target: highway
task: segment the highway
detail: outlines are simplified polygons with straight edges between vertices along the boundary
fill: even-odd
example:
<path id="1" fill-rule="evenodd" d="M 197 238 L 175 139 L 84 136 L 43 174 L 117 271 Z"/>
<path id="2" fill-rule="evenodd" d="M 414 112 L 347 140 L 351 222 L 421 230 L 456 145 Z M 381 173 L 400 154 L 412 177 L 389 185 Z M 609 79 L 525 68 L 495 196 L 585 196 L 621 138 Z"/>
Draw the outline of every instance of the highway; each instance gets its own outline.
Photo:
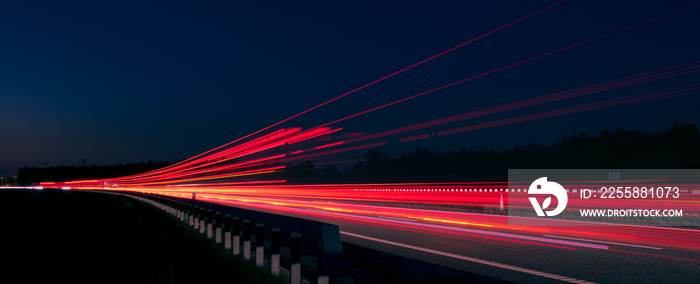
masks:
<path id="1" fill-rule="evenodd" d="M 520 283 L 585 283 L 589 282 L 604 283 L 630 282 L 635 283 L 691 283 L 700 276 L 700 230 L 692 229 L 609 224 L 577 220 L 548 220 L 483 213 L 478 210 L 460 210 L 435 202 L 431 203 L 424 200 L 451 200 L 456 203 L 476 200 L 483 204 L 484 200 L 500 201 L 500 191 L 463 193 L 447 199 L 444 189 L 433 189 L 432 198 L 421 196 L 424 201 L 416 204 L 411 196 L 402 196 L 386 186 L 368 185 L 360 187 L 334 185 L 335 191 L 325 186 L 270 186 L 215 190 L 199 188 L 198 200 L 213 202 L 267 212 L 304 218 L 336 224 L 341 228 L 341 241 L 478 274 Z M 518 218 L 522 221 L 537 221 L 538 226 L 509 226 L 509 218 Z M 182 190 L 157 193 L 184 198 L 191 198 L 191 187 L 186 194 Z M 387 203 L 387 196 L 410 200 L 410 204 Z M 684 200 L 695 208 L 699 197 L 689 194 Z M 423 203 L 425 208 L 409 208 L 407 204 L 418 207 Z M 698 212 L 686 211 L 691 215 Z"/>
<path id="2" fill-rule="evenodd" d="M 309 77 L 269 96 L 270 102 L 284 96 L 280 103 L 303 93 L 304 97 L 282 107 L 248 104 L 234 96 L 235 103 L 223 108 L 226 124 L 212 133 L 242 131 L 274 117 L 277 122 L 197 155 L 162 168 L 128 175 L 77 175 L 90 180 L 66 180 L 62 174 L 47 182 L 43 173 L 29 183 L 35 188 L 149 193 L 180 199 L 191 199 L 337 224 L 343 242 L 516 283 L 700 283 L 700 190 L 699 173 L 644 176 L 628 187 L 649 186 L 628 196 L 586 189 L 581 177 L 567 179 L 566 189 L 533 191 L 531 197 L 527 186 L 541 187 L 531 180 L 514 178 L 518 186 L 502 179 L 506 170 L 517 164 L 526 168 L 579 166 L 578 156 L 596 153 L 579 165 L 610 166 L 615 170 L 625 165 L 691 168 L 699 162 L 692 140 L 698 138 L 690 109 L 698 100 L 687 100 L 700 92 L 697 76 L 700 64 L 693 50 L 697 23 L 697 3 L 644 4 L 582 5 L 587 1 L 558 1 L 520 11 L 501 6 L 507 19 L 471 22 L 465 27 L 450 24 L 430 32 L 430 36 L 464 28 L 457 37 L 403 44 L 426 47 L 383 62 L 386 66 L 368 66 L 357 88 Z M 616 214 L 587 216 L 582 212 L 650 212 L 671 209 L 674 216 L 635 218 Z M 180 129 L 171 140 L 159 140 L 164 150 L 182 139 L 208 139 Z M 647 120 L 657 116 L 674 117 L 673 127 L 647 134 L 661 119 Z M 573 115 L 574 124 L 553 132 L 551 121 Z M 567 135 L 545 152 L 540 140 L 558 133 Z M 330 96 L 323 90 L 306 92 L 299 88 L 311 83 L 341 93 Z M 601 134 L 594 140 L 574 137 L 574 132 L 589 133 L 600 124 Z M 630 123 L 645 125 L 637 134 L 624 134 L 622 127 Z M 542 218 L 544 210 L 553 204 L 565 211 Z M 414 153 L 393 158 L 387 154 L 418 146 Z M 413 84 L 380 85 L 384 80 L 402 78 Z M 367 183 L 375 180 L 392 181 L 420 180 L 434 183 Z M 603 182 L 626 187 L 618 172 L 617 178 L 608 177 Z M 310 112 L 319 113 L 314 117 L 287 123 Z M 679 177 L 678 190 L 664 189 Z M 587 15 L 586 5 L 603 13 Z M 442 56 L 450 65 L 432 65 Z M 506 74 L 520 70 L 533 74 L 525 76 Z M 378 93 L 358 94 L 376 85 Z M 433 154 L 419 154 L 424 146 L 430 146 Z M 566 22 L 587 19 L 591 22 L 572 25 Z M 481 142 L 490 151 L 475 151 Z M 475 45 L 490 41 L 496 48 Z M 416 77 L 402 77 L 412 68 Z M 338 165 L 356 165 L 342 172 Z M 236 116 L 254 109 L 253 116 Z M 507 150 L 513 140 L 520 144 L 511 150 Z M 482 135 L 509 126 L 501 133 Z M 598 186 L 602 175 L 589 183 Z M 252 92 L 250 98 L 269 94 Z M 409 58 L 413 63 L 396 65 Z M 390 110 L 406 104 L 408 109 Z M 299 105 L 315 102 L 297 111 Z M 286 56 L 300 60 L 306 56 Z M 496 54 L 489 60 L 483 54 Z M 339 184 L 350 181 L 364 184 Z M 619 131 L 607 131 L 614 125 Z M 460 146 L 465 154 L 456 154 Z"/>

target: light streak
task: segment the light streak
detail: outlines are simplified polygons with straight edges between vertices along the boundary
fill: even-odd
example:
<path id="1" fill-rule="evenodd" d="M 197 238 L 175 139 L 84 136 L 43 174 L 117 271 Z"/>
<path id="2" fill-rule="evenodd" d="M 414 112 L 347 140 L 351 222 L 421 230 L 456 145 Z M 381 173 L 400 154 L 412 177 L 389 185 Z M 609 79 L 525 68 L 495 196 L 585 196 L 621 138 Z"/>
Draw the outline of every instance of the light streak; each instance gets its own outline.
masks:
<path id="1" fill-rule="evenodd" d="M 302 115 L 321 107 L 334 101 L 363 89 L 382 81 L 422 64 L 452 51 L 498 31 L 519 22 L 538 14 L 562 3 L 567 0 L 562 0 L 507 24 L 449 49 L 409 66 L 371 82 L 320 104 L 283 120 L 273 124 L 235 140 L 210 150 L 186 160 L 161 169 L 139 175 L 140 176 L 144 176 L 156 174 L 172 168 L 180 168 L 187 165 L 191 165 L 200 161 L 200 158 L 206 156 L 206 155 L 234 144 L 262 132 Z"/>
<path id="2" fill-rule="evenodd" d="M 302 115 L 314 110 L 339 99 L 387 79 L 424 63 L 443 55 L 468 44 L 505 28 L 519 22 L 545 11 L 566 1 L 567 0 L 562 0 L 521 18 L 479 36 L 428 58 L 390 74 L 343 94 L 304 111 L 278 122 L 229 143 L 214 149 L 211 151 L 227 146 L 261 132 L 269 129 Z M 207 151 L 203 154 L 209 153 Z"/>
<path id="3" fill-rule="evenodd" d="M 396 104 L 418 97 L 438 91 L 447 88 L 466 82 L 494 73 L 520 65 L 529 62 L 554 54 L 582 45 L 620 33 L 646 24 L 674 15 L 700 6 L 699 4 L 667 14 L 630 26 L 596 37 L 571 45 L 530 58 L 483 73 L 461 80 L 433 89 L 392 102 L 373 108 L 339 119 L 327 123 L 318 127 L 322 127 L 330 125 L 355 117 L 387 107 Z"/>
<path id="4" fill-rule="evenodd" d="M 509 199 L 509 195 L 525 194 L 519 187 L 517 191 L 504 182 L 329 184 L 287 184 L 287 180 L 277 175 L 269 175 L 269 180 L 257 180 L 264 174 L 279 172 L 284 166 L 275 166 L 284 162 L 307 159 L 384 146 L 388 141 L 347 147 L 352 143 L 459 121 L 470 118 L 532 106 L 696 72 L 700 67 L 697 62 L 566 91 L 368 135 L 342 134 L 340 128 L 330 129 L 327 125 L 490 74 L 603 38 L 695 7 L 688 8 L 500 68 L 310 129 L 283 128 L 256 138 L 249 138 L 282 123 L 407 70 L 563 2 L 561 1 L 528 16 L 403 69 L 265 128 L 171 166 L 141 174 L 111 179 L 47 183 L 46 186 L 93 190 L 123 190 L 189 198 L 196 192 L 198 199 L 243 207 L 366 224 L 379 227 L 471 240 L 508 247 L 537 245 L 544 247 L 571 250 L 596 249 L 607 252 L 609 247 L 588 242 L 644 248 L 672 249 L 700 252 L 699 232 L 656 228 L 614 226 L 600 232 L 578 228 L 560 230 L 555 238 L 549 238 L 547 229 L 523 226 L 517 227 L 507 226 L 504 216 L 482 214 L 490 208 L 496 208 L 501 200 L 508 206 L 515 208 L 524 205 Z M 592 103 L 447 130 L 400 138 L 404 142 L 580 112 L 688 94 L 697 91 L 698 87 L 690 86 Z M 678 205 L 697 213 L 700 197 L 696 196 Z M 524 272 L 542 275 L 540 271 L 520 270 Z M 560 280 L 569 279 L 562 276 L 550 275 Z M 659 254 L 644 254 L 650 257 L 659 257 Z M 464 226 L 479 226 L 480 230 Z M 646 244 L 655 244 L 659 247 L 651 247 Z"/>
<path id="5" fill-rule="evenodd" d="M 435 250 L 416 246 L 399 243 L 391 241 L 374 238 L 346 232 L 340 232 L 343 234 L 359 238 L 368 239 L 373 241 L 392 245 L 430 253 L 440 255 L 471 262 L 482 264 L 505 269 L 539 276 L 566 282 L 582 284 L 587 283 L 593 283 L 569 277 L 524 268 L 476 258 L 445 252 Z"/>
<path id="6" fill-rule="evenodd" d="M 654 92 L 636 96 L 631 96 L 592 103 L 539 113 L 527 115 L 485 123 L 457 128 L 448 130 L 438 131 L 437 136 L 443 136 L 470 131 L 528 121 L 581 112 L 617 106 L 651 100 L 675 96 L 691 94 L 699 91 L 700 89 L 698 86 L 689 86 L 691 87 L 679 88 Z"/>
<path id="7" fill-rule="evenodd" d="M 340 145 L 341 145 L 345 142 L 341 141 L 339 142 L 337 142 L 329 144 L 316 147 L 313 149 L 317 149 L 315 150 L 326 148 L 335 146 Z"/>
<path id="8" fill-rule="evenodd" d="M 457 224 L 468 225 L 478 226 L 489 227 L 493 227 L 493 225 L 485 224 L 472 223 L 460 221 L 450 220 L 439 219 L 429 218 L 422 218 L 422 220 L 438 222 L 447 223 Z"/>
<path id="9" fill-rule="evenodd" d="M 607 91 L 615 89 L 654 81 L 687 74 L 700 71 L 700 61 L 646 73 L 575 89 L 546 95 L 515 102 L 474 111 L 413 125 L 362 136 L 347 140 L 346 143 L 351 143 L 408 132 L 469 119 L 537 105 Z M 423 134 L 402 138 L 401 142 L 407 142 L 415 140 L 429 138 L 429 134 Z"/>
<path id="10" fill-rule="evenodd" d="M 284 159 L 278 161 L 287 161 L 292 160 L 307 159 L 313 157 L 323 156 L 340 153 L 359 150 L 378 147 L 383 146 L 388 142 L 386 141 L 379 142 L 373 143 L 368 144 L 350 147 L 342 149 L 332 150 L 327 151 L 318 153 L 309 154 L 301 156 L 296 157 L 292 157 Z"/>

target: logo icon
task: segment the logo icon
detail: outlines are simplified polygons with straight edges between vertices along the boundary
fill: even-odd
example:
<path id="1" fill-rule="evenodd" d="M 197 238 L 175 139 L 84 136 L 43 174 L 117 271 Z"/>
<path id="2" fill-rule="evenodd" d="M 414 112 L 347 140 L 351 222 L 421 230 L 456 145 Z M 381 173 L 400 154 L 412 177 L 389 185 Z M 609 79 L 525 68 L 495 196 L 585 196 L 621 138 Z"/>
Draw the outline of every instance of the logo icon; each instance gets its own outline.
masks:
<path id="1" fill-rule="evenodd" d="M 554 210 L 544 211 L 544 209 L 548 208 L 551 203 L 551 196 L 546 198 L 541 206 L 535 197 L 529 197 L 529 199 L 538 216 L 555 216 L 561 213 L 566 207 L 568 200 L 568 196 L 565 189 L 559 183 L 547 181 L 547 177 L 541 177 L 533 182 L 528 189 L 528 195 L 546 195 L 544 194 L 553 195 L 557 198 L 557 205 Z"/>

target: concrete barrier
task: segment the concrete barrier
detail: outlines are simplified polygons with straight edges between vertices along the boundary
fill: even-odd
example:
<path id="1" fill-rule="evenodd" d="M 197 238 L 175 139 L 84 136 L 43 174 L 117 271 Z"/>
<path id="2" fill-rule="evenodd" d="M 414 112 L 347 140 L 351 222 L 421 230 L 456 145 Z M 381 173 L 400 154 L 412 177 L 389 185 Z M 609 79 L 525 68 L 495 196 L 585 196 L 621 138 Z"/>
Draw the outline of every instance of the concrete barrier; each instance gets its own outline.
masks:
<path id="1" fill-rule="evenodd" d="M 223 243 L 224 248 L 231 251 L 232 256 L 243 254 L 243 259 L 250 260 L 255 253 L 255 264 L 260 267 L 264 267 L 266 251 L 265 241 L 269 233 L 269 248 L 270 274 L 279 276 L 281 271 L 282 247 L 289 247 L 289 261 L 290 283 L 301 283 L 302 279 L 301 274 L 303 270 L 316 275 L 311 281 L 322 284 L 329 283 L 331 278 L 339 278 L 344 276 L 344 259 L 337 226 L 325 223 L 298 218 L 261 212 L 205 202 L 193 199 L 183 199 L 136 193 L 124 194 L 151 204 L 175 216 L 208 238 L 219 244 Z M 315 267 L 303 266 L 301 262 L 302 254 L 312 257 L 316 260 Z M 255 252 L 251 251 L 253 233 L 255 241 Z"/>

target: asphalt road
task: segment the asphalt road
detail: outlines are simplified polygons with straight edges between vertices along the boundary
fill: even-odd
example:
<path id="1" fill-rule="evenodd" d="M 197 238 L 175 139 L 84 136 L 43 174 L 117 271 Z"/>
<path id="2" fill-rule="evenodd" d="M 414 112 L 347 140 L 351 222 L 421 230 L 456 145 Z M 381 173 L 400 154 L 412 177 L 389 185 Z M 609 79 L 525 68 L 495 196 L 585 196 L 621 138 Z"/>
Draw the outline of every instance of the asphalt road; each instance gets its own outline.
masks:
<path id="1" fill-rule="evenodd" d="M 508 216 L 353 204 L 296 198 L 239 196 L 227 194 L 207 197 L 198 196 L 199 200 L 214 202 L 256 210 L 332 223 L 341 227 L 341 241 L 478 274 L 521 283 L 554 283 L 558 282 L 583 283 L 587 282 L 614 283 L 692 283 L 700 279 L 700 230 L 622 225 L 604 225 L 588 222 L 553 220 L 533 226 L 513 226 L 508 224 Z"/>

